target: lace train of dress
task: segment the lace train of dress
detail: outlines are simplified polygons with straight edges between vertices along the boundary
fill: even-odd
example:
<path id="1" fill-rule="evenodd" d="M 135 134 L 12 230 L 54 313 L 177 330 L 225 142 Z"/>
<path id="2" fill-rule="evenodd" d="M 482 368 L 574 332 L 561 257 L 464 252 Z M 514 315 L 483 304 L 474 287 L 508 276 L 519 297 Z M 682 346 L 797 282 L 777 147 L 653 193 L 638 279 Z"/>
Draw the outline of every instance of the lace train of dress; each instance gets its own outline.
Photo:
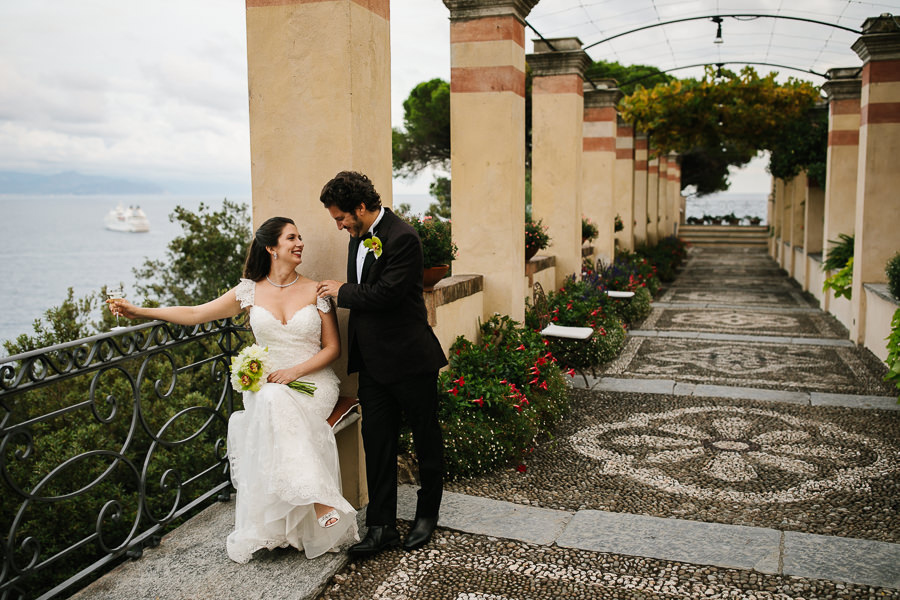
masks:
<path id="1" fill-rule="evenodd" d="M 314 558 L 347 542 L 359 539 L 355 511 L 341 493 L 339 462 L 334 435 L 326 420 L 338 398 L 338 379 L 329 367 L 301 378 L 316 384 L 317 389 L 311 397 L 279 384 L 265 383 L 258 392 L 244 392 L 244 410 L 235 412 L 228 424 L 228 449 L 232 481 L 236 489 L 235 529 L 227 538 L 226 548 L 230 559 L 245 564 L 256 550 L 292 546 Z M 253 305 L 254 282 L 243 279 L 238 288 L 238 300 L 250 307 L 250 324 L 258 343 L 269 349 L 269 368 L 273 370 L 288 367 L 307 359 L 320 350 L 321 321 L 316 304 L 303 307 L 284 325 L 264 308 Z M 333 507 L 340 513 L 340 519 L 336 525 L 325 529 L 317 523 L 313 502 Z M 324 311 L 331 307 L 319 305 Z"/>

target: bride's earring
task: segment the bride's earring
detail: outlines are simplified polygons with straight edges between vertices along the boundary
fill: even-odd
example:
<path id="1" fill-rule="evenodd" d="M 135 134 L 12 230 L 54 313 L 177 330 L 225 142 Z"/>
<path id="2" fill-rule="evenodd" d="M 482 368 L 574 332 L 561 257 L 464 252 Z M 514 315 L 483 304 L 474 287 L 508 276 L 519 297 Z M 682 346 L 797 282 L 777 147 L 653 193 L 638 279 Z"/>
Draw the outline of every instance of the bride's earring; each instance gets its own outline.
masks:
<path id="1" fill-rule="evenodd" d="M 277 252 L 274 252 L 273 255 L 274 255 L 274 259 L 276 259 L 277 261 L 278 257 Z"/>

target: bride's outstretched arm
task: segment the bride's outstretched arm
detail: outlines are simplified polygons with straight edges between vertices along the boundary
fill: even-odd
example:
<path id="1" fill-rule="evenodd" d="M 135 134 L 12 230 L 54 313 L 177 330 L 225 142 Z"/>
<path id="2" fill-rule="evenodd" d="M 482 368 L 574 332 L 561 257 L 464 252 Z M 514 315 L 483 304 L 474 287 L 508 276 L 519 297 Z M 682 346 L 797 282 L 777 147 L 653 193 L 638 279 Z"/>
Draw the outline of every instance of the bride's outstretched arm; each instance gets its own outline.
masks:
<path id="1" fill-rule="evenodd" d="M 219 319 L 231 317 L 238 315 L 242 309 L 236 297 L 234 288 L 216 299 L 200 305 L 190 306 L 159 307 L 153 308 L 136 306 L 124 299 L 111 299 L 107 301 L 113 313 L 130 319 L 141 318 L 162 320 L 183 325 L 193 325 Z"/>
<path id="2" fill-rule="evenodd" d="M 286 384 L 301 378 L 309 373 L 317 371 L 329 365 L 339 357 L 341 351 L 339 329 L 334 308 L 326 312 L 319 311 L 322 322 L 321 343 L 322 349 L 309 359 L 290 368 L 275 371 L 268 376 L 269 382 Z"/>

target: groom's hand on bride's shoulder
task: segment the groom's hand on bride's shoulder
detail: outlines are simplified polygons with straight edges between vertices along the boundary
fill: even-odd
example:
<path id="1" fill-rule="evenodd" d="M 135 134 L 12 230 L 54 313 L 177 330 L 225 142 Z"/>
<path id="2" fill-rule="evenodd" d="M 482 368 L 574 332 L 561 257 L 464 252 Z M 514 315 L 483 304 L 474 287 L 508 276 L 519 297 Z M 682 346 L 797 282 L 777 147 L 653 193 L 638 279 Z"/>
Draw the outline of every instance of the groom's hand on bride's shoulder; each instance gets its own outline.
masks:
<path id="1" fill-rule="evenodd" d="M 325 280 L 319 282 L 317 285 L 317 296 L 321 298 L 332 296 L 337 296 L 340 288 L 344 283 L 333 280 Z"/>

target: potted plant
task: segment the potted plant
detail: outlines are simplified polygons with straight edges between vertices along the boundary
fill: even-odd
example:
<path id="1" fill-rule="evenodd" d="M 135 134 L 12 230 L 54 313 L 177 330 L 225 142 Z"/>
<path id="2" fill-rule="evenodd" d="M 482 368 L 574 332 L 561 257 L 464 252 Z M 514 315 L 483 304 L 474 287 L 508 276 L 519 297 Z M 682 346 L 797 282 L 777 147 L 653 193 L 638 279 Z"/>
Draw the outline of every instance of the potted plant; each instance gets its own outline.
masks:
<path id="1" fill-rule="evenodd" d="M 529 261 L 538 251 L 547 248 L 550 242 L 550 238 L 547 232 L 547 227 L 543 225 L 541 220 L 533 221 L 529 215 L 525 222 L 525 262 Z"/>
<path id="2" fill-rule="evenodd" d="M 425 289 L 429 290 L 448 273 L 451 262 L 456 258 L 457 248 L 452 239 L 450 222 L 428 216 L 420 218 L 413 215 L 403 217 L 417 232 L 421 240 L 424 262 L 423 280 Z"/>
<path id="3" fill-rule="evenodd" d="M 588 218 L 583 216 L 582 219 L 582 243 L 594 240 L 599 236 L 599 231 L 596 225 Z"/>
<path id="4" fill-rule="evenodd" d="M 620 216 L 617 214 L 614 219 L 614 232 L 619 232 L 623 230 L 624 229 L 624 225 L 622 220 Z"/>
<path id="5" fill-rule="evenodd" d="M 760 224 L 761 222 L 761 218 L 756 216 L 752 216 L 754 217 L 749 217 L 749 220 L 750 224 L 755 226 Z"/>

